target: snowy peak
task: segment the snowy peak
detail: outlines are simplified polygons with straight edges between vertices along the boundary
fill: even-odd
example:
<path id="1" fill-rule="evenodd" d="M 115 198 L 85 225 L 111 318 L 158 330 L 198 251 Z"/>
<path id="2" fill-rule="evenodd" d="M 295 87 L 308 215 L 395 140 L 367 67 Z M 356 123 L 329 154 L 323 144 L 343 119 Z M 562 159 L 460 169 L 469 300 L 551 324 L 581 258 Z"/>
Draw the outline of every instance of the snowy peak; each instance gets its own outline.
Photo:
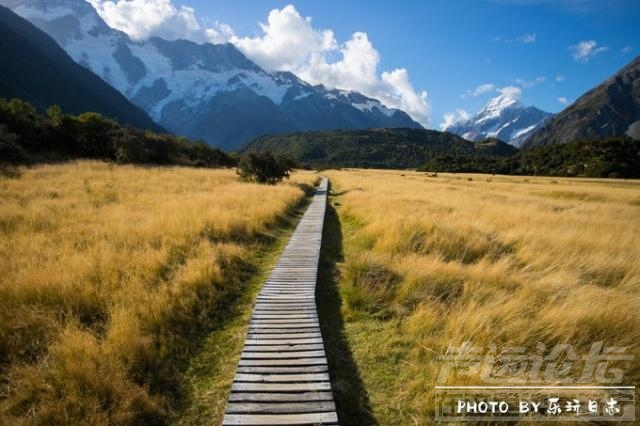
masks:
<path id="1" fill-rule="evenodd" d="M 548 121 L 553 115 L 532 106 L 525 106 L 515 97 L 508 94 L 501 94 L 488 102 L 479 113 L 470 119 L 452 124 L 444 130 L 461 136 L 472 141 L 480 141 L 487 138 L 497 138 L 517 147 L 521 146 L 532 133 Z"/>
<path id="2" fill-rule="evenodd" d="M 490 100 L 477 116 L 476 122 L 479 123 L 493 119 L 497 119 L 505 114 L 509 110 L 519 110 L 525 108 L 523 104 L 511 96 L 505 95 L 500 95 Z"/>

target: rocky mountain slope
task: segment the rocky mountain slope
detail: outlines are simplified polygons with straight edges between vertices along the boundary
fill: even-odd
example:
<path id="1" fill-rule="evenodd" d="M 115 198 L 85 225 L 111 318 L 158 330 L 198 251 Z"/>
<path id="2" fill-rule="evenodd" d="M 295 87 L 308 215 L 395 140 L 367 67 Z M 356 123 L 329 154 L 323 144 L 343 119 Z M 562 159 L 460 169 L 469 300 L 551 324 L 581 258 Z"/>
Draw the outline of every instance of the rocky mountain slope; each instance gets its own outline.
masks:
<path id="1" fill-rule="evenodd" d="M 321 86 L 311 86 L 290 73 L 268 73 L 249 60 L 232 45 L 197 44 L 186 40 L 169 41 L 154 37 L 144 42 L 134 42 L 124 33 L 110 28 L 86 0 L 0 0 L 0 3 L 8 6 L 46 32 L 64 48 L 74 60 L 97 74 L 145 111 L 158 123 L 173 133 L 203 140 L 218 147 L 233 149 L 256 136 L 306 130 L 355 129 L 378 127 L 422 127 L 405 113 L 396 109 L 388 109 L 378 101 L 356 93 L 325 89 Z"/>
<path id="2" fill-rule="evenodd" d="M 0 54 L 2 61 L 0 68 L 0 97 L 9 98 L 19 98 L 29 101 L 41 110 L 55 104 L 59 105 L 65 113 L 76 114 L 88 111 L 98 112 L 123 124 L 127 124 L 146 129 L 161 129 L 141 109 L 133 105 L 121 94 L 94 74 L 76 63 L 47 35 L 27 21 L 6 8 L 0 6 Z"/>
<path id="3" fill-rule="evenodd" d="M 640 57 L 637 57 L 616 74 L 583 95 L 567 108 L 558 114 L 529 138 L 523 146 L 525 148 L 555 144 L 560 144 L 579 140 L 600 139 L 605 137 L 627 135 L 637 140 L 640 139 Z"/>

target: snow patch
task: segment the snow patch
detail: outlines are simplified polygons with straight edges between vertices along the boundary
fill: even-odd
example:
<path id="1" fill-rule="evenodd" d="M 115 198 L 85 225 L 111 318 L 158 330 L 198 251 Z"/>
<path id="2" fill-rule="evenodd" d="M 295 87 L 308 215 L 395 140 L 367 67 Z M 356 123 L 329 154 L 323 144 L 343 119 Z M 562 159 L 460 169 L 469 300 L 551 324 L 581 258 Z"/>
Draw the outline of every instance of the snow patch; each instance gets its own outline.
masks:
<path id="1" fill-rule="evenodd" d="M 524 135 L 525 135 L 533 130 L 539 126 L 535 124 L 519 130 L 514 130 L 511 135 L 511 140 L 516 139 Z"/>

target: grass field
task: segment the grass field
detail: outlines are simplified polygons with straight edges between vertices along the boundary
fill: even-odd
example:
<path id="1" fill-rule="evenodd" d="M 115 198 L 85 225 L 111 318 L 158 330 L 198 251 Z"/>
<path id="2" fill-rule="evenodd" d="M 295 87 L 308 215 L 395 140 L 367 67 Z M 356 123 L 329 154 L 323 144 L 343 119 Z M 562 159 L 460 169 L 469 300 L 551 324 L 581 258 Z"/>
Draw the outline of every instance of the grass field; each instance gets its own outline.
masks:
<path id="1" fill-rule="evenodd" d="M 0 177 L 0 424 L 166 424 L 190 395 L 189 371 L 211 332 L 232 320 L 237 322 L 234 301 L 247 301 L 247 290 L 280 245 L 284 229 L 291 226 L 292 215 L 317 177 L 311 172 L 297 173 L 285 185 L 267 186 L 239 182 L 234 170 L 207 170 L 183 168 L 150 168 L 110 165 L 94 161 L 24 168 L 19 177 Z M 228 369 L 210 373 L 231 375 L 208 380 L 229 384 L 234 372 Z M 221 351 L 226 360 L 238 354 Z M 212 365 L 224 364 L 217 359 L 207 360 Z"/>
<path id="2" fill-rule="evenodd" d="M 323 333 L 328 333 L 327 348 L 339 410 L 342 424 L 363 424 L 363 419 L 383 425 L 432 424 L 434 416 L 434 387 L 443 362 L 437 359 L 450 345 L 459 346 L 465 341 L 479 347 L 526 346 L 531 353 L 539 342 L 549 348 L 562 343 L 572 344 L 578 354 L 587 354 L 593 342 L 604 341 L 605 346 L 624 346 L 636 359 L 619 365 L 624 371 L 624 384 L 637 386 L 640 382 L 640 181 L 594 180 L 442 174 L 430 177 L 423 173 L 391 171 L 347 170 L 326 172 L 332 183 L 326 238 L 334 240 L 330 247 L 324 247 L 325 267 L 335 266 L 335 275 L 321 275 L 322 284 L 329 287 L 320 297 L 327 303 L 338 301 L 336 312 L 342 312 L 343 322 L 329 324 L 325 318 Z M 477 376 L 458 375 L 442 383 L 460 385 L 481 384 Z M 336 295 L 329 294 L 334 284 Z"/>

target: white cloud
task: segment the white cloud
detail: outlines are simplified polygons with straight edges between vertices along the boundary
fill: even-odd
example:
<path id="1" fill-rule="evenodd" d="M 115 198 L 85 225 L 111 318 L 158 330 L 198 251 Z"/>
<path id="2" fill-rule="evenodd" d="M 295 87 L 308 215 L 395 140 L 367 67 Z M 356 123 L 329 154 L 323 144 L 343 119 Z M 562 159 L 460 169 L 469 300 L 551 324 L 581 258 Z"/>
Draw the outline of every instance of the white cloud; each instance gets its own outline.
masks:
<path id="1" fill-rule="evenodd" d="M 404 67 L 379 73 L 380 55 L 364 32 L 355 32 L 347 42 L 341 44 L 336 40 L 333 31 L 328 29 L 320 30 L 313 28 L 311 19 L 302 17 L 293 5 L 289 5 L 282 9 L 271 11 L 266 22 L 260 25 L 263 34 L 253 37 L 233 37 L 229 40 L 251 59 L 267 70 L 281 70 L 290 71 L 312 84 L 322 84 L 326 87 L 357 91 L 381 101 L 388 107 L 400 108 L 423 125 L 428 125 L 431 110 L 427 91 L 416 91 L 410 80 L 408 71 Z"/>
<path id="2" fill-rule="evenodd" d="M 458 109 L 453 112 L 449 112 L 444 114 L 443 118 L 443 122 L 439 125 L 442 130 L 446 130 L 456 124 L 464 122 L 470 119 L 471 115 L 467 111 L 463 109 Z"/>
<path id="3" fill-rule="evenodd" d="M 318 31 L 312 27 L 310 18 L 303 18 L 291 4 L 280 10 L 275 9 L 270 12 L 267 19 L 267 23 L 259 24 L 264 34 L 259 37 L 232 37 L 230 41 L 262 67 L 268 70 L 292 70 L 308 63 L 312 56 L 337 49 L 337 43 L 331 30 Z"/>
<path id="4" fill-rule="evenodd" d="M 518 43 L 527 44 L 532 44 L 536 42 L 537 34 L 535 33 L 526 33 L 518 37 L 513 38 L 501 36 L 495 36 L 490 39 L 494 42 L 502 42 L 506 44 Z"/>
<path id="5" fill-rule="evenodd" d="M 522 89 L 518 87 L 512 86 L 507 86 L 496 90 L 501 94 L 501 96 L 505 98 L 517 100 L 521 96 L 522 92 Z"/>
<path id="6" fill-rule="evenodd" d="M 517 38 L 517 41 L 524 44 L 530 44 L 535 43 L 537 35 L 536 33 L 532 33 L 530 34 L 525 34 Z"/>
<path id="7" fill-rule="evenodd" d="M 626 54 L 632 51 L 633 49 L 633 47 L 631 46 L 624 46 L 626 47 L 622 48 L 620 52 L 623 54 Z"/>
<path id="8" fill-rule="evenodd" d="M 478 86 L 474 89 L 472 90 L 468 90 L 466 93 L 461 96 L 465 98 L 469 96 L 476 97 L 481 95 L 492 91 L 495 90 L 495 85 L 491 83 L 486 83 Z"/>
<path id="9" fill-rule="evenodd" d="M 519 78 L 515 79 L 516 84 L 517 84 L 523 88 L 530 88 L 545 82 L 547 78 L 544 76 L 540 76 L 533 79 L 525 79 Z"/>
<path id="10" fill-rule="evenodd" d="M 211 27 L 204 26 L 196 16 L 194 9 L 184 6 L 176 7 L 171 0 L 88 0 L 109 25 L 126 33 L 134 40 L 143 40 L 153 36 L 158 36 L 167 39 L 186 39 L 201 43 L 206 42 L 218 43 L 231 42 L 248 57 L 266 70 L 290 71 L 312 84 L 322 84 L 326 87 L 357 91 L 381 101 L 389 107 L 402 109 L 423 125 L 428 125 L 431 109 L 427 91 L 416 91 L 411 82 L 408 71 L 402 68 L 379 72 L 380 55 L 364 32 L 355 32 L 347 42 L 339 43 L 331 29 L 320 30 L 313 27 L 311 18 L 301 16 L 293 5 L 270 11 L 266 23 L 260 23 L 261 34 L 253 37 L 238 37 L 228 25 L 217 23 Z"/>
<path id="11" fill-rule="evenodd" d="M 557 74 L 555 78 L 556 82 L 563 82 L 565 79 L 566 78 L 565 75 L 561 74 Z"/>
<path id="12" fill-rule="evenodd" d="M 88 0 L 108 25 L 126 33 L 134 40 L 143 40 L 153 36 L 157 36 L 170 40 L 182 38 L 201 43 L 208 42 L 218 43 L 227 41 L 233 32 L 229 26 L 222 24 L 216 24 L 214 28 L 203 28 L 196 17 L 194 9 L 186 6 L 176 7 L 171 0 Z"/>
<path id="13" fill-rule="evenodd" d="M 569 105 L 570 103 L 570 101 L 565 97 L 558 97 L 557 99 L 559 103 L 560 103 L 565 106 Z"/>
<path id="14" fill-rule="evenodd" d="M 599 46 L 595 40 L 588 40 L 586 41 L 582 41 L 575 45 L 569 47 L 569 49 L 572 53 L 573 58 L 578 62 L 586 63 L 587 62 L 597 55 L 609 49 L 605 46 Z"/>

